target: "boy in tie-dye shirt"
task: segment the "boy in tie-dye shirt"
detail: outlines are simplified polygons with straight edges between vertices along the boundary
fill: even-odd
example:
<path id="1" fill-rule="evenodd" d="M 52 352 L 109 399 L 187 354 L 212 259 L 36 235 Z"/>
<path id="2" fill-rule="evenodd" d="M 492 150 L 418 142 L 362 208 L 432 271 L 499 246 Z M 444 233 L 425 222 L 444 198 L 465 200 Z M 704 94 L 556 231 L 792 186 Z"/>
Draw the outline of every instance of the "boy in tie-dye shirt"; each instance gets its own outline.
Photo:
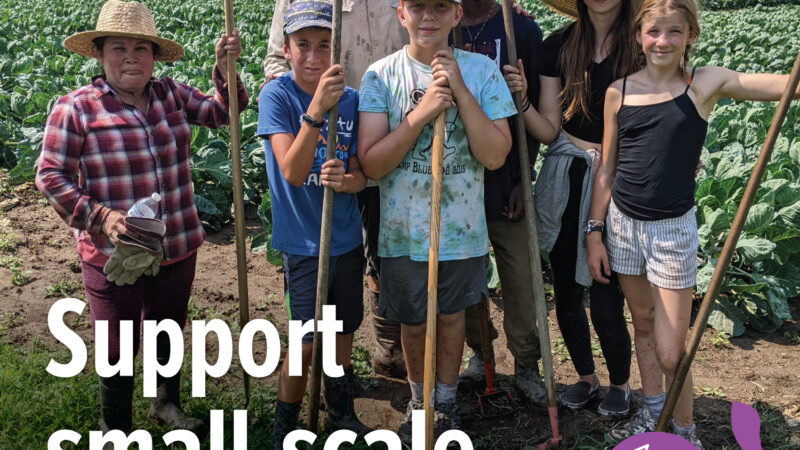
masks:
<path id="1" fill-rule="evenodd" d="M 430 224 L 431 156 L 434 118 L 442 111 L 446 111 L 439 255 L 437 336 L 436 433 L 461 427 L 455 395 L 464 337 L 464 309 L 481 301 L 487 294 L 484 258 L 489 249 L 483 199 L 483 169 L 497 169 L 503 164 L 512 142 L 506 118 L 516 112 L 506 85 L 496 65 L 485 56 L 449 49 L 448 33 L 462 19 L 460 0 L 404 0 L 398 9 L 398 17 L 410 38 L 410 45 L 370 66 L 361 83 L 358 152 L 363 171 L 369 178 L 379 180 L 381 197 L 379 255 L 382 259 L 382 281 L 378 312 L 402 323 L 402 339 L 412 397 L 398 434 L 406 440 L 410 437 L 410 411 L 422 408 L 425 326 L 427 303 L 427 266 Z"/>

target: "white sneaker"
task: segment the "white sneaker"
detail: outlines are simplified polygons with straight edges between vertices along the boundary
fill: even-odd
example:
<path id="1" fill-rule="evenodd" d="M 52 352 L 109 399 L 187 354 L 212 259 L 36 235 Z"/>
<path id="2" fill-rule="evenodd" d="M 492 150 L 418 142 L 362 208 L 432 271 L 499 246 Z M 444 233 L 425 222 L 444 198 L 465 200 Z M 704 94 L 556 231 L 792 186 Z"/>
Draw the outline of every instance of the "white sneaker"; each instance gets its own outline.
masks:
<path id="1" fill-rule="evenodd" d="M 627 422 L 618 425 L 607 433 L 615 442 L 620 442 L 632 436 L 647 432 L 651 432 L 655 431 L 656 424 L 651 415 L 649 408 L 645 406 L 641 406 L 638 410 L 636 414 Z"/>

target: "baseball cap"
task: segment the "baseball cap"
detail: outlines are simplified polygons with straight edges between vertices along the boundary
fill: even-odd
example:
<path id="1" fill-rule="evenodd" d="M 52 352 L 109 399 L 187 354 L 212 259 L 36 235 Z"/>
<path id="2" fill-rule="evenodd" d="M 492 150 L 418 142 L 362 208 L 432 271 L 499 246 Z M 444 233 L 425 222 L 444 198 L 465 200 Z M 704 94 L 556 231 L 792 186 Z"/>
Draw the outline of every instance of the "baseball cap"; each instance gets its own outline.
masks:
<path id="1" fill-rule="evenodd" d="M 462 0 L 449 0 L 450 2 L 458 4 L 462 4 Z M 405 0 L 399 0 L 402 2 Z"/>
<path id="2" fill-rule="evenodd" d="M 284 33 L 288 35 L 296 32 L 302 29 L 311 27 L 332 28 L 332 4 L 327 1 L 316 1 L 297 1 L 291 4 L 284 17 Z"/>

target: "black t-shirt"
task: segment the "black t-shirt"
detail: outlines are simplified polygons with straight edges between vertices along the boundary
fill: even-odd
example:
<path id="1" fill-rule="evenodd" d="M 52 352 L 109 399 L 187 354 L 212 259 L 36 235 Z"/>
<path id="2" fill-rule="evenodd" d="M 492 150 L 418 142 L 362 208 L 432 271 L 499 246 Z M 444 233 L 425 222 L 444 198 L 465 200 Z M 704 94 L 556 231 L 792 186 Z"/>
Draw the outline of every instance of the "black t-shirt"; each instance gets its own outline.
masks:
<path id="1" fill-rule="evenodd" d="M 487 220 L 506 220 L 502 213 L 512 189 L 520 182 L 521 175 L 515 123 L 515 115 L 508 119 L 512 137 L 512 147 L 503 166 L 495 170 L 485 170 L 484 195 L 485 209 Z M 498 64 L 499 69 L 508 63 L 507 46 L 502 12 L 498 12 L 486 22 L 467 27 L 462 27 L 462 40 L 464 44 L 470 44 L 470 51 L 486 55 Z M 514 14 L 515 39 L 517 55 L 522 61 L 525 69 L 528 86 L 527 94 L 535 108 L 538 103 L 540 85 L 535 69 L 542 40 L 542 32 L 536 21 Z M 530 134 L 526 133 L 530 163 L 534 164 L 538 152 L 539 144 Z"/>
<path id="2" fill-rule="evenodd" d="M 604 119 L 603 114 L 606 89 L 614 80 L 614 69 L 611 65 L 611 58 L 607 57 L 599 63 L 593 62 L 589 70 L 590 93 L 589 112 L 588 116 L 584 115 L 581 109 L 577 110 L 569 121 L 565 121 L 562 125 L 563 130 L 580 139 L 595 143 L 601 143 L 602 139 Z M 553 33 L 543 42 L 539 61 L 537 66 L 539 75 L 551 77 L 559 77 L 563 87 L 565 83 L 565 73 L 563 68 L 559 63 L 559 56 L 569 34 L 575 26 L 575 21 L 573 23 Z"/>

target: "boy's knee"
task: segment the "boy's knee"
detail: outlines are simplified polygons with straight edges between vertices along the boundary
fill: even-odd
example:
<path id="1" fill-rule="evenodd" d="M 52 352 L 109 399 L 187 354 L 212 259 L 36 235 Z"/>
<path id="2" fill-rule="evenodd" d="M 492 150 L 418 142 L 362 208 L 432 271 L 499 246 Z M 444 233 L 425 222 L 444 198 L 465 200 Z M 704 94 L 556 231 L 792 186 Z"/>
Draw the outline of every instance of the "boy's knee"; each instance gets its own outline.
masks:
<path id="1" fill-rule="evenodd" d="M 422 323 L 424 324 L 418 325 L 411 325 L 401 324 L 401 329 L 402 335 L 407 338 L 416 339 L 420 339 L 424 338 L 426 330 L 426 324 Z"/>
<path id="2" fill-rule="evenodd" d="M 437 315 L 437 325 L 447 327 L 457 326 L 462 323 L 462 328 L 465 320 L 465 314 L 464 310 L 458 312 L 451 314 L 445 314 L 441 313 Z"/>

